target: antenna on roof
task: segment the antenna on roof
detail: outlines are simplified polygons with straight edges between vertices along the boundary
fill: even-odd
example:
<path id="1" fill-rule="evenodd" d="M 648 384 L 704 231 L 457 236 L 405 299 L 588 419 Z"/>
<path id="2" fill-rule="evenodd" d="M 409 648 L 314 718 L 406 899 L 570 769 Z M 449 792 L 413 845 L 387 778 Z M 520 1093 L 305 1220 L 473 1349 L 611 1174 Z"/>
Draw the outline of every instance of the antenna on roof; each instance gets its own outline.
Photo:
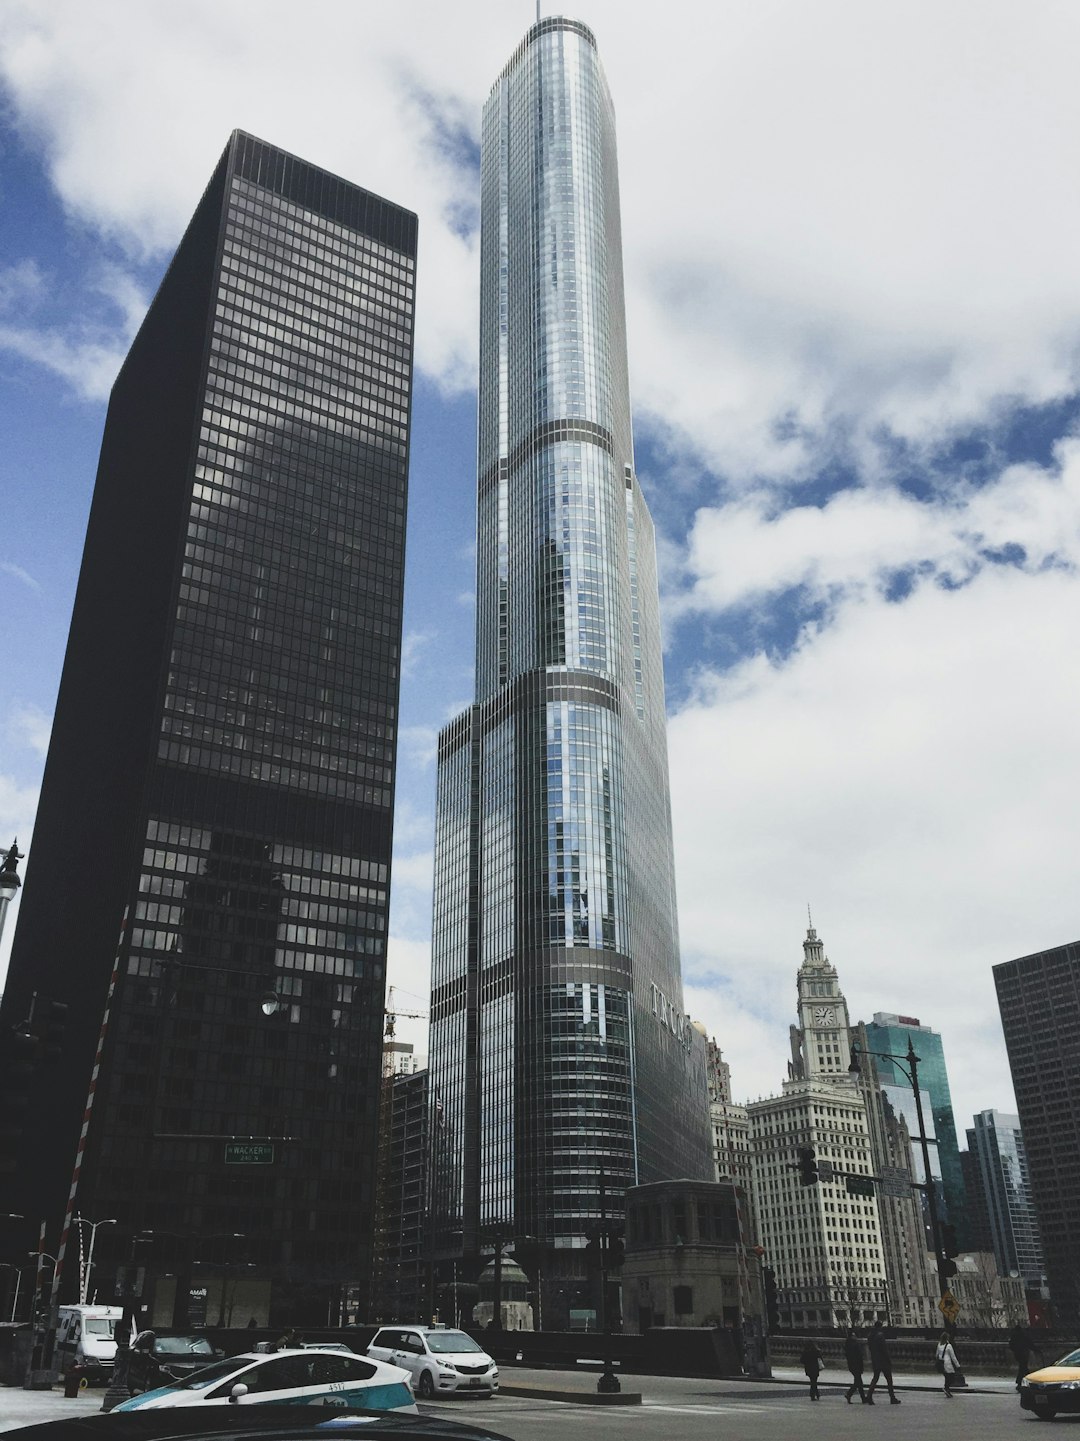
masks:
<path id="1" fill-rule="evenodd" d="M 812 930 L 812 920 L 810 904 L 808 902 L 807 906 L 808 920 L 808 925 Z"/>

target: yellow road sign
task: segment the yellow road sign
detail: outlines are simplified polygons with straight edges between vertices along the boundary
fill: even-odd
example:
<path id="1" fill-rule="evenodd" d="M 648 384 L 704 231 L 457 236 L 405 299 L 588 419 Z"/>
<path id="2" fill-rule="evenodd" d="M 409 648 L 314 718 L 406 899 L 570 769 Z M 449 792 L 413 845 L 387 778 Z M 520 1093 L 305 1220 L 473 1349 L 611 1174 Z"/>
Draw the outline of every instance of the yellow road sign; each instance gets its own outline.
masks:
<path id="1" fill-rule="evenodd" d="M 950 1324 L 954 1323 L 960 1312 L 960 1305 L 956 1298 L 951 1291 L 947 1291 L 941 1297 L 938 1303 L 939 1308 L 945 1318 Z"/>

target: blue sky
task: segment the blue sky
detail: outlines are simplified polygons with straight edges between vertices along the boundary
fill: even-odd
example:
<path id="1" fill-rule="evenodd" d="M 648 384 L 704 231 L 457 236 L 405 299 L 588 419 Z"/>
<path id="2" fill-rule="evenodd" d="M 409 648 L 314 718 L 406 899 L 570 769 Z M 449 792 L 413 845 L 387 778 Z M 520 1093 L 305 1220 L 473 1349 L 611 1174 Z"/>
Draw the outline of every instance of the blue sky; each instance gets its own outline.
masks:
<path id="1" fill-rule="evenodd" d="M 658 526 L 663 579 L 680 920 L 689 1009 L 721 1040 L 740 1096 L 770 1093 L 783 1077 L 807 902 L 857 1017 L 884 1010 L 917 1015 L 943 1032 L 960 1125 L 978 1108 L 1012 1105 L 990 966 L 1080 934 L 1076 893 L 1080 582 L 1080 107 L 1073 72 L 1080 12 L 1055 3 L 870 4 L 672 0 L 660 24 L 631 25 L 614 0 L 583 0 L 575 13 L 596 29 L 618 112 L 629 335 L 638 465 Z M 28 841 L 69 618 L 109 384 L 231 128 L 241 126 L 417 210 L 421 225 L 406 621 L 391 977 L 415 998 L 426 994 L 435 733 L 471 697 L 478 118 L 491 82 L 535 13 L 524 0 L 401 0 L 395 7 L 272 0 L 182 0 L 170 7 L 9 0 L 0 14 L 0 603 L 5 623 L 0 679 L 0 839 Z"/>

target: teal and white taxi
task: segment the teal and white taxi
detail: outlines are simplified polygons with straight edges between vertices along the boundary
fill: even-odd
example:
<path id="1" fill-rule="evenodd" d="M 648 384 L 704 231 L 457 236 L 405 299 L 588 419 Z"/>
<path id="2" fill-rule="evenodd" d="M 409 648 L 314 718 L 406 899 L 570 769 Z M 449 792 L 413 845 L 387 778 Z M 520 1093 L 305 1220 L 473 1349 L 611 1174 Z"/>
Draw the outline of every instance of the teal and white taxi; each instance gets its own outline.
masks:
<path id="1" fill-rule="evenodd" d="M 182 1406 L 221 1406 L 243 1404 L 331 1407 L 339 1410 L 417 1413 L 408 1372 L 400 1367 L 342 1351 L 309 1347 L 283 1350 L 268 1354 L 250 1353 L 220 1360 L 171 1385 L 139 1394 L 113 1408 L 118 1412 Z"/>

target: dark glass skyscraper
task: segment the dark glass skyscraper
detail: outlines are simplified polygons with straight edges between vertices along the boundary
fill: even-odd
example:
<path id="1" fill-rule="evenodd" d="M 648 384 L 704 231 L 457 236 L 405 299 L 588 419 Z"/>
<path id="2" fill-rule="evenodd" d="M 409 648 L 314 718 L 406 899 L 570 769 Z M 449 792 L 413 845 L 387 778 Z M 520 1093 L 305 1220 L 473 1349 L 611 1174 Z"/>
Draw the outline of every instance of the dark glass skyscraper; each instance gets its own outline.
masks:
<path id="1" fill-rule="evenodd" d="M 1005 1114 L 991 1109 L 975 1114 L 973 1128 L 966 1132 L 969 1150 L 976 1158 L 981 1205 L 972 1209 L 987 1211 L 993 1250 L 1000 1275 L 1020 1274 L 1028 1290 L 1039 1293 L 1045 1280 L 1045 1268 L 1030 1182 L 1026 1150 L 1018 1116 Z"/>
<path id="2" fill-rule="evenodd" d="M 153 1273 L 174 1273 L 148 1302 L 158 1320 L 186 1316 L 189 1285 L 211 1319 L 324 1322 L 337 1306 L 363 1309 L 369 1275 L 394 786 L 416 238 L 413 214 L 239 131 L 231 139 L 118 377 L 112 395 L 3 1015 L 14 1026 L 49 1000 L 70 1005 L 63 1057 L 39 1068 L 21 1138 L 9 1138 L 13 1208 L 61 1227 L 66 1210 L 119 1221 L 97 1237 L 98 1294 L 110 1295 L 110 1262 L 129 1255 L 132 1231 L 155 1233 L 138 1258 Z"/>
<path id="3" fill-rule="evenodd" d="M 431 1047 L 436 1254 L 470 1254 L 491 1235 L 530 1235 L 571 1274 L 602 1203 L 620 1213 L 623 1187 L 664 1178 L 712 1176 L 702 1040 L 684 1015 L 676 921 L 658 596 L 652 523 L 634 469 L 627 367 L 614 114 L 592 33 L 577 21 L 552 17 L 533 25 L 496 82 L 483 117 L 476 704 L 444 730 L 439 750 Z"/>
<path id="4" fill-rule="evenodd" d="M 996 965 L 994 977 L 1009 1061 L 1053 1307 L 1057 1325 L 1074 1331 L 1080 1324 L 1080 1146 L 1080 942 L 1073 942 Z"/>

